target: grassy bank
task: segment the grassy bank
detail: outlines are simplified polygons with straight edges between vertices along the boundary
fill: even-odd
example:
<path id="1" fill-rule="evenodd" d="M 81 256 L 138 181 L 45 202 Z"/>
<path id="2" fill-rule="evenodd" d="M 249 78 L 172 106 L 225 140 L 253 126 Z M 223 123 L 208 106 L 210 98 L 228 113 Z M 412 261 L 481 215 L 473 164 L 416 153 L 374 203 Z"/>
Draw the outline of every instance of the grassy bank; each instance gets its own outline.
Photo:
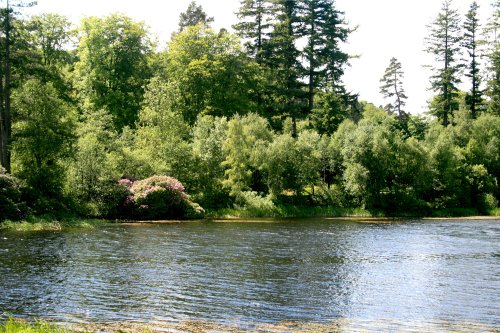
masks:
<path id="1" fill-rule="evenodd" d="M 359 208 L 348 208 L 326 207 L 309 207 L 279 205 L 272 209 L 239 209 L 227 208 L 215 210 L 208 210 L 206 216 L 208 218 L 295 218 L 318 217 L 371 217 L 375 216 L 380 217 L 385 216 L 380 212 L 371 212 L 365 209 Z"/>
<path id="2" fill-rule="evenodd" d="M 264 218 L 292 218 L 335 217 L 365 218 L 367 217 L 382 218 L 386 217 L 415 218 L 421 218 L 425 217 L 436 218 L 486 216 L 500 216 L 500 208 L 492 209 L 486 214 L 481 214 L 475 209 L 462 208 L 441 210 L 435 210 L 425 213 L 407 211 L 403 212 L 386 212 L 379 210 L 371 210 L 359 208 L 318 207 L 303 206 L 279 205 L 271 209 L 235 209 L 227 208 L 215 210 L 207 210 L 206 219 L 229 219 Z M 22 221 L 5 221 L 0 223 L 0 230 L 6 230 L 23 232 L 36 231 L 57 231 L 75 228 L 79 228 L 92 229 L 104 226 L 116 221 L 109 221 L 101 219 L 89 219 L 74 217 L 61 218 L 45 217 L 30 217 Z"/>
<path id="3" fill-rule="evenodd" d="M 408 323 L 393 319 L 356 321 L 347 319 L 340 319 L 329 322 L 316 322 L 282 321 L 274 323 L 257 323 L 251 328 L 240 327 L 237 323 L 227 324 L 205 321 L 189 320 L 177 322 L 153 322 L 151 328 L 149 324 L 129 322 L 120 322 L 104 324 L 83 324 L 71 327 L 58 326 L 47 322 L 41 321 L 30 323 L 18 320 L 8 319 L 3 326 L 0 322 L 0 333 L 59 333 L 82 332 L 137 333 L 187 332 L 200 333 L 212 333 L 216 332 L 233 333 L 280 333 L 284 332 L 297 333 L 315 333 L 324 332 L 335 333 L 349 331 L 353 331 L 353 327 L 357 328 L 356 332 L 382 332 L 391 331 L 397 326 L 401 332 L 459 332 L 463 333 L 484 332 L 499 332 L 496 327 L 475 322 L 457 321 L 452 322 L 435 320 L 431 323 L 421 322 Z"/>
<path id="4" fill-rule="evenodd" d="M 44 321 L 36 321 L 32 323 L 27 322 L 23 320 L 9 318 L 2 324 L 0 324 L 0 333 L 67 333 L 71 331 L 63 327 Z"/>
<path id="5" fill-rule="evenodd" d="M 62 218 L 57 219 L 50 217 L 28 217 L 27 219 L 20 221 L 12 221 L 8 220 L 0 223 L 0 230 L 23 231 L 56 231 L 73 228 L 82 228 L 91 229 L 102 226 L 108 223 L 107 221 L 99 219 L 86 219 L 74 217 Z"/>

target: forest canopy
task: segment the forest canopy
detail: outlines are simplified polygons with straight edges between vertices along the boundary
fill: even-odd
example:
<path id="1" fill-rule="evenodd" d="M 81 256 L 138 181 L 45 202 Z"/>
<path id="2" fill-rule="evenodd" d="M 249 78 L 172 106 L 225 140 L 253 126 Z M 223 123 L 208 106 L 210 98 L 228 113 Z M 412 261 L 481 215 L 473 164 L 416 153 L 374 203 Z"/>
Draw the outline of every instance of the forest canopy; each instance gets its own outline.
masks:
<path id="1" fill-rule="evenodd" d="M 445 0 L 429 27 L 425 50 L 436 59 L 428 85 L 435 95 L 429 102 L 429 114 L 417 115 L 405 109 L 404 65 L 393 56 L 380 81 L 380 92 L 388 102 L 384 107 L 363 101 L 343 84 L 343 76 L 352 56 L 343 49 L 355 27 L 349 26 L 346 17 L 333 0 L 242 0 L 237 14 L 239 21 L 230 29 L 215 30 L 211 26 L 213 19 L 195 1 L 179 16 L 179 26 L 164 49 L 158 45 L 145 24 L 120 14 L 84 18 L 76 28 L 62 15 L 48 13 L 29 17 L 22 16 L 22 8 L 0 8 L 0 49 L 0 158 L 0 219 L 21 218 L 29 214 L 55 214 L 69 212 L 85 216 L 132 218 L 160 218 L 157 206 L 183 216 L 199 216 L 204 212 L 195 202 L 208 209 L 235 207 L 250 209 L 272 209 L 278 205 L 359 207 L 397 213 L 409 211 L 427 214 L 434 209 L 473 208 L 482 213 L 497 207 L 500 196 L 500 45 L 498 39 L 500 1 L 493 1 L 490 20 L 481 23 L 477 15 L 478 3 L 473 1 L 467 13 L 458 13 L 451 0 Z M 464 91 L 458 89 L 460 81 L 470 88 Z M 164 206 L 162 199 L 174 203 Z"/>

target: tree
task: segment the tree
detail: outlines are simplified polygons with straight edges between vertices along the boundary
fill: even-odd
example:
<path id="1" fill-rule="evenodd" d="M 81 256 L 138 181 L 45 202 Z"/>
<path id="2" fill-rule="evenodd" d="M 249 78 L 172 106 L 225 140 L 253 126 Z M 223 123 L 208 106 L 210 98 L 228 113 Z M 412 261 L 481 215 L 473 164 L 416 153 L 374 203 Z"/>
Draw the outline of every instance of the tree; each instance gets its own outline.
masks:
<path id="1" fill-rule="evenodd" d="M 380 81 L 382 85 L 380 87 L 380 91 L 384 98 L 388 99 L 395 98 L 394 102 L 388 105 L 386 109 L 389 113 L 397 113 L 399 120 L 402 121 L 407 119 L 407 115 L 403 108 L 406 103 L 405 101 L 407 98 L 402 84 L 402 80 L 404 76 L 401 64 L 395 57 L 391 58 L 389 66 L 386 69 L 384 75 Z"/>
<path id="2" fill-rule="evenodd" d="M 224 117 L 216 117 L 205 115 L 199 116 L 193 129 L 192 149 L 195 160 L 196 169 L 204 172 L 197 172 L 192 174 L 196 184 L 193 189 L 197 200 L 203 205 L 207 205 L 210 207 L 222 207 L 226 206 L 229 198 L 228 190 L 222 185 L 224 178 L 224 169 L 222 164 L 225 159 L 223 147 L 227 134 L 228 120 Z"/>
<path id="3" fill-rule="evenodd" d="M 169 83 L 159 78 L 153 78 L 147 86 L 143 106 L 139 113 L 138 126 L 135 135 L 134 149 L 136 154 L 142 162 L 141 170 L 135 172 L 142 177 L 157 174 L 161 174 L 173 176 L 181 181 L 189 188 L 190 176 L 192 172 L 192 159 L 191 148 L 188 142 L 190 135 L 190 128 L 183 118 L 182 114 L 177 111 L 172 105 L 175 100 L 172 94 L 172 90 Z"/>
<path id="4" fill-rule="evenodd" d="M 252 113 L 243 117 L 239 116 L 234 117 L 228 122 L 227 136 L 223 146 L 223 150 L 225 157 L 223 164 L 225 168 L 225 178 L 222 184 L 230 191 L 230 195 L 236 198 L 241 198 L 242 192 L 254 191 L 263 194 L 268 190 L 263 186 L 264 181 L 259 168 L 258 158 L 272 140 L 272 132 L 269 127 L 267 120 Z"/>
<path id="5" fill-rule="evenodd" d="M 493 5 L 493 14 L 485 28 L 485 32 L 487 43 L 487 59 L 488 57 L 487 76 L 488 80 L 487 85 L 486 94 L 489 98 L 488 107 L 489 112 L 496 115 L 500 115 L 500 41 L 499 37 L 500 33 L 500 1 L 496 0 Z"/>
<path id="6" fill-rule="evenodd" d="M 110 157 L 116 149 L 116 144 L 117 134 L 113 128 L 112 116 L 104 110 L 97 111 L 86 111 L 83 116 L 82 122 L 79 123 L 76 131 L 78 136 L 74 148 L 74 155 L 69 164 L 67 175 L 66 189 L 69 196 L 78 200 L 80 206 L 88 208 L 88 214 L 95 216 L 107 216 L 107 214 L 114 205 L 109 201 L 117 197 L 112 195 L 117 186 L 117 181 L 123 174 L 113 168 Z"/>
<path id="7" fill-rule="evenodd" d="M 66 48 L 72 37 L 71 26 L 71 22 L 64 16 L 56 14 L 40 14 L 42 15 L 33 16 L 28 23 L 28 25 L 31 31 L 30 41 L 40 53 L 41 63 L 46 66 L 53 66 L 58 64 L 67 62 L 68 56 L 69 58 Z"/>
<path id="8" fill-rule="evenodd" d="M 435 21 L 429 27 L 429 37 L 426 38 L 426 51 L 434 56 L 439 65 L 433 66 L 434 74 L 431 78 L 431 89 L 437 93 L 438 101 L 435 107 L 431 112 L 438 117 L 444 126 L 448 125 L 451 117 L 458 106 L 454 100 L 457 95 L 457 85 L 460 81 L 460 73 L 462 65 L 458 63 L 457 57 L 459 56 L 461 38 L 460 19 L 457 10 L 452 8 L 452 0 L 444 0 L 441 11 Z"/>
<path id="9" fill-rule="evenodd" d="M 57 92 L 51 84 L 45 84 L 34 78 L 24 83 L 13 95 L 13 104 L 14 116 L 12 149 L 16 167 L 15 173 L 27 181 L 28 185 L 40 195 L 49 198 L 60 198 L 64 177 L 63 160 L 72 155 L 72 146 L 74 139 L 74 114 L 67 104 L 59 98 Z"/>
<path id="10" fill-rule="evenodd" d="M 243 114 L 255 109 L 254 98 L 258 76 L 258 71 L 255 63 L 249 61 L 242 51 L 239 42 L 236 36 L 227 32 L 217 33 L 210 28 L 202 25 L 195 25 L 176 35 L 170 43 L 167 55 L 166 76 L 171 92 L 173 107 L 172 111 L 180 113 L 189 125 L 193 125 L 200 114 L 207 114 L 215 116 L 225 116 L 229 117 L 235 114 Z"/>
<path id="11" fill-rule="evenodd" d="M 298 31 L 298 26 L 300 22 L 298 15 L 299 8 L 297 1 L 285 0 L 275 0 L 273 4 L 271 11 L 273 17 L 276 21 L 266 50 L 265 61 L 266 66 L 271 69 L 273 81 L 272 86 L 273 91 L 272 96 L 274 104 L 272 112 L 274 116 L 284 118 L 288 117 L 292 118 L 293 128 L 292 136 L 297 137 L 296 121 L 306 115 L 307 105 L 307 96 L 303 89 L 304 84 L 300 79 L 303 72 L 303 67 L 299 60 L 300 51 L 298 49 L 296 43 L 299 36 Z"/>
<path id="12" fill-rule="evenodd" d="M 143 99 L 144 87 L 151 74 L 148 63 L 148 59 L 152 52 L 153 44 L 143 23 L 138 23 L 127 17 L 118 14 L 114 14 L 105 18 L 90 17 L 83 20 L 79 32 L 79 44 L 77 50 L 78 61 L 75 65 L 75 86 L 84 108 L 94 110 L 105 109 L 112 115 L 115 128 L 120 131 L 126 126 L 134 126 L 141 103 Z"/>
<path id="13" fill-rule="evenodd" d="M 264 0 L 241 0 L 240 8 L 237 15 L 240 22 L 234 25 L 234 28 L 239 36 L 245 40 L 245 46 L 249 54 L 253 56 L 259 63 L 261 62 L 265 45 L 268 39 L 270 25 L 270 10 L 268 1 Z"/>
<path id="14" fill-rule="evenodd" d="M 70 94 L 71 88 L 70 82 L 68 82 L 68 75 L 64 74 L 66 69 L 72 60 L 68 46 L 74 36 L 74 33 L 71 28 L 71 23 L 66 17 L 56 14 L 44 14 L 35 16 L 26 22 L 26 40 L 35 57 L 33 65 L 35 76 L 45 82 L 51 82 L 58 91 L 61 97 L 67 100 L 71 100 Z"/>
<path id="15" fill-rule="evenodd" d="M 427 165 L 426 152 L 416 139 L 403 140 L 401 133 L 396 129 L 398 121 L 380 109 L 374 109 L 365 112 L 362 120 L 356 125 L 355 129 L 347 133 L 341 142 L 341 160 L 343 164 L 343 184 L 346 191 L 358 204 L 362 204 L 369 208 L 381 208 L 387 210 L 403 210 L 409 207 L 422 208 L 421 196 L 428 189 L 428 181 L 425 175 L 429 172 Z"/>
<path id="16" fill-rule="evenodd" d="M 18 179 L 7 173 L 4 168 L 0 166 L 0 210 L 2 213 L 0 216 L 0 222 L 6 219 L 18 219 L 22 217 L 26 214 L 26 208 L 22 201 L 22 195 L 23 183 Z"/>
<path id="17" fill-rule="evenodd" d="M 11 150 L 10 146 L 12 137 L 11 87 L 12 69 L 11 65 L 12 47 L 15 41 L 15 36 L 13 41 L 12 34 L 16 32 L 14 23 L 15 19 L 12 7 L 30 7 L 36 3 L 31 3 L 15 2 L 14 5 L 9 5 L 9 0 L 6 0 L 6 7 L 0 9 L 1 26 L 0 31 L 4 34 L 0 44 L 2 47 L 0 61 L 0 71 L 1 75 L 0 80 L 0 164 L 5 168 L 7 172 L 11 172 Z"/>
<path id="18" fill-rule="evenodd" d="M 467 66 L 468 71 L 465 75 L 471 79 L 471 88 L 470 93 L 467 97 L 467 105 L 469 106 L 472 118 L 475 119 L 479 110 L 480 112 L 482 101 L 482 92 L 480 89 L 481 82 L 480 69 L 480 65 L 478 61 L 479 56 L 478 52 L 479 40 L 479 26 L 478 12 L 479 6 L 475 0 L 471 5 L 466 17 L 464 24 L 465 33 L 464 34 L 463 45 L 469 57 L 470 61 Z"/>
<path id="19" fill-rule="evenodd" d="M 299 2 L 299 12 L 301 24 L 300 33 L 301 37 L 305 37 L 307 41 L 302 53 L 307 62 L 305 72 L 305 76 L 308 83 L 308 101 L 309 111 L 313 110 L 315 93 L 318 88 L 341 87 L 341 77 L 343 74 L 343 68 L 346 64 L 348 60 L 348 55 L 340 50 L 339 44 L 346 41 L 349 34 L 350 30 L 344 27 L 343 13 L 336 11 L 333 0 L 303 0 Z"/>
<path id="20" fill-rule="evenodd" d="M 179 32 L 184 31 L 187 27 L 194 26 L 201 23 L 207 25 L 214 21 L 213 17 L 208 17 L 201 5 L 197 5 L 195 1 L 192 1 L 188 6 L 186 12 L 181 12 L 179 20 Z"/>

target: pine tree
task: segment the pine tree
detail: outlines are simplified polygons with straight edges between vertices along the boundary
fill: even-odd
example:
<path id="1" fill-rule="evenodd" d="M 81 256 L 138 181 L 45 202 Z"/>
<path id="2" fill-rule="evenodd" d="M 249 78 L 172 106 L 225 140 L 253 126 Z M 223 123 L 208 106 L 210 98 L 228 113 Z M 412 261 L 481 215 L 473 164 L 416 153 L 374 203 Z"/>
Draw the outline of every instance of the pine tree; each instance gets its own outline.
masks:
<path id="1" fill-rule="evenodd" d="M 488 112 L 496 115 L 500 115 L 500 42 L 499 38 L 500 30 L 500 0 L 496 0 L 493 6 L 493 14 L 485 28 L 485 32 L 487 44 L 487 59 L 488 57 L 487 76 L 488 81 L 487 84 L 486 94 L 489 98 L 488 105 Z"/>
<path id="2" fill-rule="evenodd" d="M 270 10 L 268 1 L 264 0 L 242 0 L 239 11 L 237 14 L 240 22 L 233 26 L 239 36 L 245 40 L 245 46 L 250 55 L 256 58 L 259 63 L 261 62 L 263 49 L 269 34 L 270 23 L 269 10 Z"/>
<path id="3" fill-rule="evenodd" d="M 342 12 L 336 11 L 333 0 L 303 0 L 300 2 L 301 22 L 301 37 L 305 37 L 307 41 L 306 45 L 303 50 L 303 57 L 307 62 L 307 66 L 305 74 L 305 78 L 308 83 L 308 94 L 309 110 L 314 109 L 314 99 L 315 91 L 320 87 L 325 88 L 329 80 L 336 84 L 340 83 L 340 78 L 343 74 L 343 69 L 348 59 L 348 55 L 339 49 L 339 42 L 346 42 L 349 32 L 348 28 L 342 27 L 343 23 Z"/>
<path id="4" fill-rule="evenodd" d="M 181 32 L 187 27 L 196 25 L 200 23 L 208 24 L 214 21 L 213 17 L 209 17 L 203 9 L 201 5 L 197 5 L 195 1 L 192 1 L 189 5 L 186 11 L 180 14 L 179 23 L 179 31 Z"/>
<path id="5" fill-rule="evenodd" d="M 394 102 L 393 102 L 387 106 L 387 111 L 390 113 L 397 113 L 399 120 L 403 121 L 407 119 L 407 115 L 403 108 L 406 103 L 407 96 L 406 95 L 402 84 L 402 80 L 404 76 L 401 63 L 394 57 L 390 59 L 390 63 L 386 70 L 384 75 L 380 81 L 382 85 L 381 84 L 380 90 L 381 94 L 387 99 L 395 98 Z"/>
<path id="6" fill-rule="evenodd" d="M 479 40 L 478 41 L 480 24 L 479 26 L 478 12 L 479 6 L 476 1 L 471 4 L 470 9 L 466 15 L 466 20 L 464 23 L 464 31 L 465 29 L 463 45 L 469 57 L 470 61 L 467 65 L 467 71 L 466 76 L 470 78 L 472 86 L 469 94 L 467 97 L 467 105 L 469 106 L 472 118 L 475 119 L 478 111 L 480 111 L 482 103 L 482 92 L 480 89 L 481 80 L 480 71 L 480 65 L 478 61 L 479 56 L 478 52 Z"/>
<path id="7" fill-rule="evenodd" d="M 287 116 L 291 117 L 293 126 L 292 134 L 296 136 L 296 120 L 304 116 L 307 105 L 306 96 L 302 88 L 305 85 L 300 81 L 301 73 L 303 73 L 303 68 L 299 60 L 300 52 L 297 47 L 296 43 L 299 36 L 297 32 L 300 21 L 298 15 L 298 9 L 297 2 L 292 0 L 274 0 L 271 13 L 276 23 L 271 33 L 271 37 L 266 48 L 264 63 L 267 67 L 271 69 L 275 81 L 273 85 L 274 93 L 274 111 L 279 117 Z"/>
<path id="8" fill-rule="evenodd" d="M 341 79 L 344 74 L 345 67 L 348 63 L 349 55 L 340 49 L 340 45 L 346 42 L 350 33 L 354 32 L 356 28 L 348 28 L 343 17 L 344 13 L 335 9 L 333 0 L 332 1 L 332 6 L 327 17 L 328 19 L 325 25 L 326 46 L 320 53 L 320 57 L 325 65 L 325 76 L 323 84 L 325 87 L 329 86 L 335 90 L 344 92 L 344 95 L 348 95 L 341 83 Z M 347 97 L 351 98 L 352 96 Z"/>
<path id="9" fill-rule="evenodd" d="M 460 51 L 460 45 L 462 38 L 460 26 L 460 18 L 457 10 L 452 8 L 452 0 L 444 0 L 441 11 L 435 21 L 429 27 L 429 37 L 425 39 L 427 46 L 426 51 L 434 56 L 440 67 L 433 67 L 434 73 L 431 78 L 431 89 L 438 93 L 437 100 L 431 112 L 440 119 L 443 125 L 447 126 L 454 111 L 458 109 L 458 103 L 455 101 L 458 94 L 457 86 L 460 81 L 460 73 L 463 66 L 458 62 L 458 58 Z"/>

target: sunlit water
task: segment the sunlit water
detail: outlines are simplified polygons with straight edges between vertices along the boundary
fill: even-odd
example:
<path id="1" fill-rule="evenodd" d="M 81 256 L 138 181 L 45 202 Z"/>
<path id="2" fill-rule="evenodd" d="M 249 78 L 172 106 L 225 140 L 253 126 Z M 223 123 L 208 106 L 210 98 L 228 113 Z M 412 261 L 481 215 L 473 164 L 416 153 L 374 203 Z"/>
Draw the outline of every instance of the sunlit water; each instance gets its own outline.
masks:
<path id="1" fill-rule="evenodd" d="M 283 321 L 317 322 L 348 321 L 370 328 L 370 323 L 393 322 L 416 326 L 437 323 L 470 323 L 498 329 L 500 325 L 500 221 L 416 221 L 386 224 L 329 221 L 308 219 L 270 223 L 213 223 L 205 222 L 131 227 L 115 225 L 101 229 L 43 233 L 0 233 L 0 312 L 22 317 L 41 317 L 63 322 L 108 322 L 112 321 L 175 322 L 194 319 L 220 323 L 237 323 L 242 326 Z"/>

